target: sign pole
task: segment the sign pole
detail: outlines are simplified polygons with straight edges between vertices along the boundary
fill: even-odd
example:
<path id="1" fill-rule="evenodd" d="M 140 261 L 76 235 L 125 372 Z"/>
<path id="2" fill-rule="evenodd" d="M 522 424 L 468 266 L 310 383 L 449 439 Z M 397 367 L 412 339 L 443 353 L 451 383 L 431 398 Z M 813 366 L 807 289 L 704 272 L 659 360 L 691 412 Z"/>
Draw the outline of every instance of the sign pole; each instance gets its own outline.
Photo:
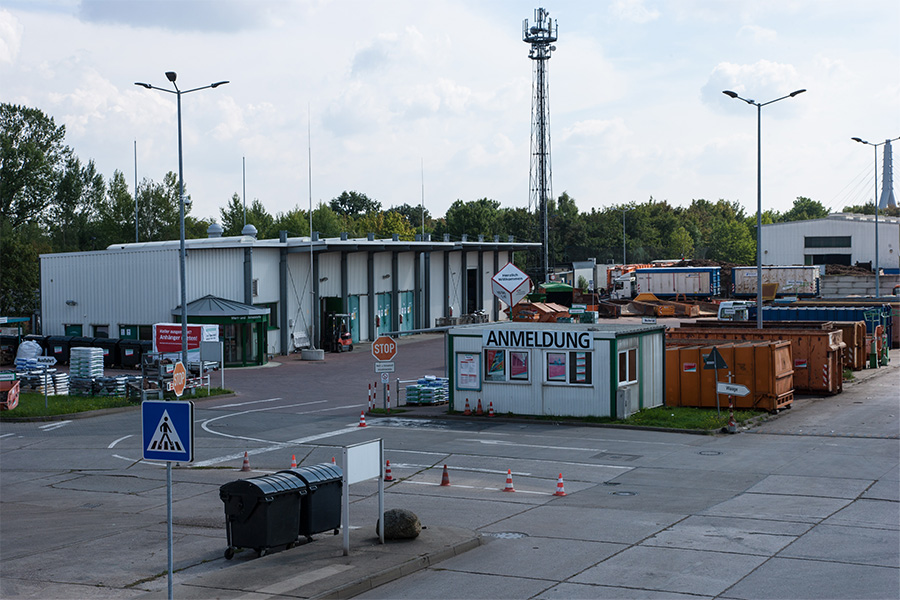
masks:
<path id="1" fill-rule="evenodd" d="M 720 411 L 719 396 L 718 389 L 716 389 L 716 395 L 715 393 L 716 398 L 717 414 L 717 416 L 720 416 Z M 718 387 L 718 367 L 717 365 L 715 369 L 714 369 L 716 384 Z"/>
<path id="2" fill-rule="evenodd" d="M 43 364 L 43 375 L 42 373 L 43 382 L 45 405 L 45 411 L 48 410 L 48 405 L 47 382 L 47 366 Z"/>
<path id="3" fill-rule="evenodd" d="M 172 465 L 171 461 L 166 461 L 167 498 L 167 556 L 168 578 L 168 600 L 173 600 L 173 583 L 174 561 L 173 534 L 172 501 Z"/>

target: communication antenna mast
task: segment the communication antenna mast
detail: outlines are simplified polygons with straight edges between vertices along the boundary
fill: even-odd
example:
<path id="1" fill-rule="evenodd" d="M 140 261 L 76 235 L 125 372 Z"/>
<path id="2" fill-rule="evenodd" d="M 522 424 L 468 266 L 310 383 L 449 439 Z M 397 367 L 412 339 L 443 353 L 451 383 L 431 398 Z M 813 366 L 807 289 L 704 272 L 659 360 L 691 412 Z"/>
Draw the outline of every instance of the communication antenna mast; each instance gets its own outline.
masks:
<path id="1" fill-rule="evenodd" d="M 545 281 L 549 279 L 548 228 L 548 200 L 552 195 L 552 172 L 550 156 L 550 139 L 549 84 L 546 71 L 547 62 L 556 48 L 552 43 L 558 39 L 556 23 L 549 16 L 549 12 L 541 7 L 534 10 L 534 25 L 530 27 L 526 18 L 523 22 L 523 41 L 531 45 L 529 57 L 533 62 L 533 82 L 531 136 L 530 148 L 531 158 L 529 182 L 529 210 L 539 208 L 541 215 L 541 233 L 543 256 L 543 274 Z"/>

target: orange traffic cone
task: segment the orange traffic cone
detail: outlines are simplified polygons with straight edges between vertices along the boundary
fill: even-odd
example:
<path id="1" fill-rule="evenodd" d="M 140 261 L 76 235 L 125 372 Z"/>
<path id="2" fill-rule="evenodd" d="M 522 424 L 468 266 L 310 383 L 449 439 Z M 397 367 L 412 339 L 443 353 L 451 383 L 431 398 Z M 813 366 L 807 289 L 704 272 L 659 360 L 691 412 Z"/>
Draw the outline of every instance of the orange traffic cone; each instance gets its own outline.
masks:
<path id="1" fill-rule="evenodd" d="M 247 472 L 251 471 L 249 463 L 248 452 L 245 451 L 243 462 L 242 466 L 240 470 L 242 472 Z"/>
<path id="2" fill-rule="evenodd" d="M 297 468 L 297 464 L 296 460 L 295 455 L 292 455 L 291 468 Z"/>
<path id="3" fill-rule="evenodd" d="M 513 485 L 511 472 L 509 468 L 508 470 L 505 487 L 503 489 L 504 492 L 515 492 Z"/>
<path id="4" fill-rule="evenodd" d="M 359 427 L 366 427 L 365 415 L 364 411 L 361 411 L 360 420 L 358 426 Z"/>
<path id="5" fill-rule="evenodd" d="M 492 404 L 492 402 L 490 402 L 489 405 L 488 417 L 494 417 L 495 415 Z"/>
<path id="6" fill-rule="evenodd" d="M 476 410 L 476 414 L 479 415 L 483 415 L 484 413 L 482 406 L 481 400 L 479 397 Z"/>
<path id="7" fill-rule="evenodd" d="M 552 495 L 557 496 L 565 496 L 566 494 L 564 487 L 563 477 L 561 472 L 558 477 L 556 492 Z"/>
<path id="8" fill-rule="evenodd" d="M 392 473 L 389 460 L 386 460 L 386 465 L 384 481 L 389 482 L 393 481 Z"/>
<path id="9" fill-rule="evenodd" d="M 332 457 L 331 461 L 332 463 L 332 465 L 336 465 L 336 462 L 335 457 Z"/>
<path id="10" fill-rule="evenodd" d="M 451 486 L 450 482 L 449 475 L 446 463 L 443 468 L 442 478 L 440 486 Z"/>
<path id="11" fill-rule="evenodd" d="M 467 397 L 466 399 L 464 413 L 465 416 L 470 416 L 472 413 L 471 408 L 470 410 L 469 401 Z"/>

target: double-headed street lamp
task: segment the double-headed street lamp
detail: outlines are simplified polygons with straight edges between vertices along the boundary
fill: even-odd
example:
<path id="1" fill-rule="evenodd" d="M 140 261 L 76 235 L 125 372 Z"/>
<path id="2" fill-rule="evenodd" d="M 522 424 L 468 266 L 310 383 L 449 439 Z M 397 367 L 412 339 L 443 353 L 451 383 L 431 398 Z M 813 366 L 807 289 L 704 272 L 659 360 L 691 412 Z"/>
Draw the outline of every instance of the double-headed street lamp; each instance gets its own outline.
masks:
<path id="1" fill-rule="evenodd" d="M 188 346 L 187 323 L 186 294 L 185 243 L 185 207 L 183 171 L 182 136 L 181 95 L 209 88 L 215 88 L 230 82 L 228 81 L 221 81 L 204 86 L 182 91 L 178 87 L 176 83 L 177 74 L 171 71 L 165 73 L 168 80 L 173 84 L 174 90 L 157 87 L 147 83 L 135 82 L 135 85 L 154 90 L 175 94 L 177 98 L 178 159 L 180 230 L 180 278 L 181 300 L 182 340 L 182 361 L 186 368 L 188 363 Z"/>
<path id="2" fill-rule="evenodd" d="M 758 138 L 757 151 L 758 166 L 757 179 L 757 280 L 757 328 L 762 330 L 763 324 L 762 295 L 762 258 L 761 235 L 761 215 L 762 211 L 761 192 L 761 108 L 784 99 L 794 97 L 806 91 L 806 89 L 801 89 L 781 97 L 764 103 L 760 103 L 753 100 L 741 97 L 735 92 L 727 90 L 722 93 L 732 98 L 738 99 L 757 107 L 758 124 L 757 131 Z"/>
<path id="3" fill-rule="evenodd" d="M 878 147 L 899 139 L 900 137 L 890 139 L 880 143 L 871 143 L 858 137 L 852 137 L 851 139 L 856 142 L 872 146 L 874 150 L 875 180 L 875 194 L 873 199 L 875 210 L 875 261 L 874 265 L 876 280 L 876 289 L 875 296 L 880 297 L 879 253 L 878 224 L 878 212 L 879 208 L 878 189 L 878 179 L 877 172 L 878 168 L 877 155 L 877 151 Z"/>

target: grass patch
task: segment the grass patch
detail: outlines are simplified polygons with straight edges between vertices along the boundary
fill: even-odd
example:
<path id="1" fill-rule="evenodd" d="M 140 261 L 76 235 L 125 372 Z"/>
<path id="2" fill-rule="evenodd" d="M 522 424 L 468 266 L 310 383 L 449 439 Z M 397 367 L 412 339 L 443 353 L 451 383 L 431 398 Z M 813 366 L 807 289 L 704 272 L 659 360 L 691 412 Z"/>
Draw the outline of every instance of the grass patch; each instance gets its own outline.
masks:
<path id="1" fill-rule="evenodd" d="M 664 406 L 643 410 L 631 416 L 626 420 L 617 422 L 632 425 L 681 429 L 717 430 L 728 425 L 730 414 L 726 405 L 719 414 L 715 409 L 708 409 L 681 407 L 668 407 Z M 763 411 L 743 410 L 734 410 L 734 419 L 738 424 L 763 414 Z"/>
<path id="2" fill-rule="evenodd" d="M 43 394 L 34 392 L 24 392 L 19 395 L 18 406 L 13 410 L 0 412 L 0 420 L 14 420 L 20 418 L 26 418 L 47 417 L 138 405 L 139 403 L 121 397 L 101 396 L 86 397 L 80 396 L 47 396 L 47 405 L 45 409 L 45 399 Z M 186 395 L 182 399 L 187 400 L 231 393 L 230 389 L 212 388 L 209 392 L 204 388 L 198 390 L 194 396 Z M 167 399 L 175 399 L 174 394 L 169 398 L 167 393 Z"/>
<path id="3" fill-rule="evenodd" d="M 847 368 L 844 368 L 842 372 L 842 376 L 844 381 L 851 381 L 855 379 L 855 377 L 851 369 Z"/>

